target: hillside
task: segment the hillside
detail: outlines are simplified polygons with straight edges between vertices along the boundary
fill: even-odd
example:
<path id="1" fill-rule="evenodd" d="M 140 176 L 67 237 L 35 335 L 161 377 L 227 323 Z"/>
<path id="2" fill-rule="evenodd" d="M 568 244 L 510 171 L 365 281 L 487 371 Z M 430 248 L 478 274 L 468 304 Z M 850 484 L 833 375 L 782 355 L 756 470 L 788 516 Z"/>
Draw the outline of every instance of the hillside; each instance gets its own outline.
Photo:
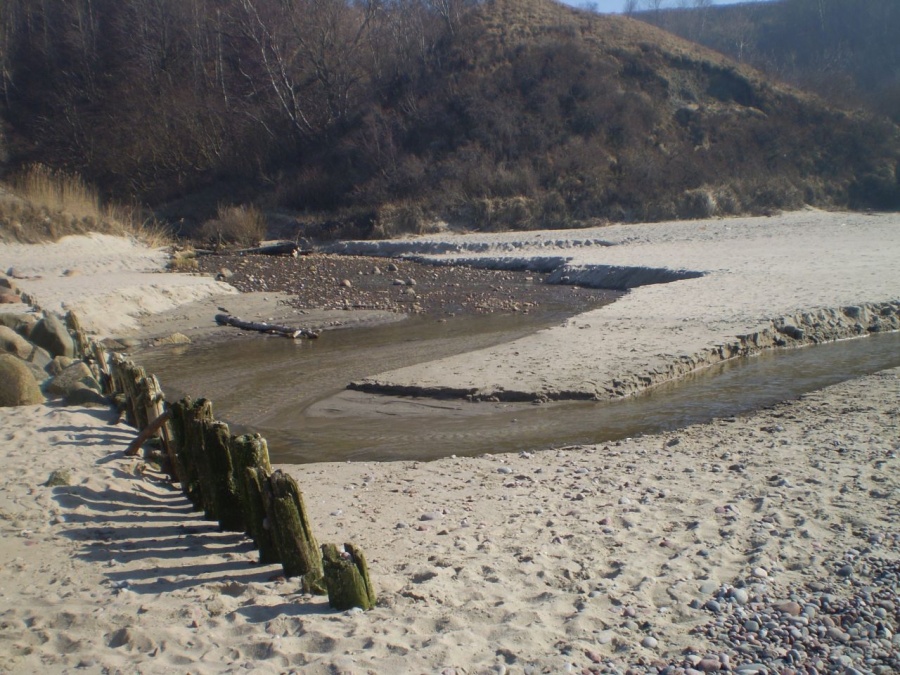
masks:
<path id="1" fill-rule="evenodd" d="M 638 12 L 635 17 L 717 50 L 736 60 L 752 65 L 770 76 L 816 92 L 833 103 L 847 107 L 865 107 L 900 122 L 900 45 L 896 37 L 900 32 L 900 4 L 893 0 L 779 0 L 775 2 L 745 3 L 731 5 Z"/>
<path id="2" fill-rule="evenodd" d="M 478 228 L 570 227 L 606 221 L 657 220 L 816 206 L 884 209 L 900 206 L 898 127 L 880 118 L 830 108 L 815 97 L 768 81 L 759 73 L 640 21 L 579 11 L 545 0 L 497 0 L 472 6 L 447 2 L 448 13 L 436 13 L 435 4 L 410 0 L 390 7 L 309 0 L 289 6 L 269 0 L 240 0 L 217 14 L 206 0 L 159 0 L 168 33 L 134 12 L 126 18 L 121 3 L 95 0 L 97 25 L 115 29 L 89 59 L 71 59 L 76 48 L 95 44 L 51 29 L 60 18 L 20 1 L 31 19 L 18 25 L 25 36 L 43 26 L 56 49 L 40 49 L 32 42 L 7 51 L 5 117 L 8 123 L 12 164 L 37 161 L 79 171 L 111 197 L 137 196 L 171 219 L 207 219 L 223 201 L 256 201 L 261 207 L 302 214 L 287 220 L 315 236 L 380 236 L 419 229 L 436 218 Z M 70 56 L 69 69 L 53 67 L 63 56 Z M 22 88 L 27 74 L 43 86 Z M 175 21 L 190 7 L 192 21 Z"/>

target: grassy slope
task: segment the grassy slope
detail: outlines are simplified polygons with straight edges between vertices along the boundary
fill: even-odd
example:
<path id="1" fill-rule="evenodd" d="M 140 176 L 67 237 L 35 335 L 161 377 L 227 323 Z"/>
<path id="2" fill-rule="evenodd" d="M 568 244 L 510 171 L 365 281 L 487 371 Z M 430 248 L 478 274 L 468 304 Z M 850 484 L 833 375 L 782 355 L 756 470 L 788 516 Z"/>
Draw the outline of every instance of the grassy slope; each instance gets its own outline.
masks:
<path id="1" fill-rule="evenodd" d="M 575 226 L 600 220 L 651 220 L 766 211 L 804 205 L 890 208 L 900 205 L 896 171 L 900 154 L 898 127 L 863 115 L 830 108 L 815 96 L 771 82 L 755 70 L 734 63 L 722 55 L 635 20 L 576 11 L 546 0 L 494 0 L 469 15 L 438 61 L 442 64 L 422 77 L 413 91 L 415 113 L 407 112 L 410 91 L 399 100 L 386 100 L 377 112 L 377 124 L 391 129 L 392 159 L 388 166 L 359 150 L 367 139 L 352 129 L 323 164 L 354 168 L 330 184 L 352 204 L 375 209 L 373 229 L 364 225 L 343 235 L 389 234 L 418 225 L 424 213 L 492 229 Z M 316 194 L 301 184 L 293 186 L 296 206 L 315 203 Z"/>

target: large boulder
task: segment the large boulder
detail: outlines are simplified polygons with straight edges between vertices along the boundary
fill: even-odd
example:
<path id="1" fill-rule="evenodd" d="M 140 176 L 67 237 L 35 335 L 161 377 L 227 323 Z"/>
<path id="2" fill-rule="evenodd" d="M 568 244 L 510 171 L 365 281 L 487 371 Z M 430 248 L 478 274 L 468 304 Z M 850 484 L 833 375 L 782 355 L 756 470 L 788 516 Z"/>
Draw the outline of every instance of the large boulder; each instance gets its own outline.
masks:
<path id="1" fill-rule="evenodd" d="M 85 406 L 89 407 L 110 405 L 110 401 L 101 393 L 93 388 L 81 383 L 77 383 L 73 389 L 65 396 L 64 401 L 65 405 L 70 406 Z"/>
<path id="2" fill-rule="evenodd" d="M 31 343 L 11 328 L 4 325 L 0 325 L 0 352 L 12 354 L 22 359 L 28 359 L 31 355 L 35 348 Z"/>
<path id="3" fill-rule="evenodd" d="M 8 327 L 12 329 L 27 339 L 37 321 L 35 316 L 31 314 L 15 313 L 0 313 L 0 325 Z"/>
<path id="4" fill-rule="evenodd" d="M 64 370 L 77 362 L 77 360 L 69 357 L 61 356 L 55 356 L 45 369 L 52 376 L 60 375 Z"/>
<path id="5" fill-rule="evenodd" d="M 10 354 L 0 354 L 0 407 L 31 405 L 42 403 L 44 399 L 37 382 L 27 364 L 17 357 Z"/>
<path id="6" fill-rule="evenodd" d="M 30 338 L 32 342 L 48 351 L 53 356 L 60 356 L 75 357 L 75 344 L 64 323 L 54 315 L 49 314 L 36 323 L 31 333 Z"/>
<path id="7" fill-rule="evenodd" d="M 93 374 L 89 367 L 82 361 L 77 361 L 64 370 L 47 384 L 46 389 L 49 394 L 67 397 L 75 390 L 87 387 L 99 393 L 102 389 L 100 385 L 93 376 Z"/>

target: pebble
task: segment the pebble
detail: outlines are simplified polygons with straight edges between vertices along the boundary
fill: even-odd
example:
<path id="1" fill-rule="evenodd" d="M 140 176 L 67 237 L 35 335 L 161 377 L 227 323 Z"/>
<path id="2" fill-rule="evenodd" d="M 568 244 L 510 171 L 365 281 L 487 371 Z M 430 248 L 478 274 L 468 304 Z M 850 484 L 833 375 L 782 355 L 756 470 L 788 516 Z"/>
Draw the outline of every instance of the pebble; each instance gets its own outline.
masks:
<path id="1" fill-rule="evenodd" d="M 747 589 L 724 586 L 715 589 L 709 581 L 702 583 L 701 589 L 716 593 L 703 604 L 695 600 L 692 607 L 701 607 L 711 614 L 710 622 L 691 631 L 724 651 L 714 657 L 690 653 L 668 666 L 653 666 L 647 673 L 715 672 L 714 661 L 724 670 L 742 675 L 821 673 L 873 673 L 877 675 L 900 672 L 900 639 L 896 635 L 900 618 L 896 611 L 900 586 L 900 561 L 852 550 L 831 567 L 833 577 L 809 582 L 806 586 L 788 585 L 775 593 L 768 581 Z M 841 579 L 842 594 L 834 593 L 832 583 Z M 852 564 L 853 575 L 841 576 L 841 569 Z M 756 567 L 752 575 L 761 580 L 769 577 L 758 574 L 765 568 Z M 742 595 L 739 591 L 748 592 L 747 602 L 741 605 Z"/>
<path id="2" fill-rule="evenodd" d="M 768 574 L 767 570 L 761 567 L 757 567 L 752 570 L 752 575 L 757 578 L 767 578 Z"/>
<path id="3" fill-rule="evenodd" d="M 736 588 L 731 590 L 730 596 L 737 604 L 741 605 L 745 605 L 749 600 L 749 596 L 748 592 L 744 589 L 740 588 Z"/>
<path id="4" fill-rule="evenodd" d="M 497 473 L 504 474 L 510 474 L 514 471 L 509 467 L 505 466 L 502 466 L 497 469 Z"/>
<path id="5" fill-rule="evenodd" d="M 645 636 L 641 642 L 642 646 L 648 649 L 655 649 L 658 645 L 658 640 L 651 636 Z"/>
<path id="6" fill-rule="evenodd" d="M 774 608 L 784 614 L 795 617 L 800 616 L 802 609 L 799 603 L 791 601 L 774 604 Z"/>
<path id="7" fill-rule="evenodd" d="M 430 512 L 422 514 L 419 518 L 420 521 L 432 521 L 441 519 L 443 516 L 442 512 L 436 511 L 434 512 Z"/>

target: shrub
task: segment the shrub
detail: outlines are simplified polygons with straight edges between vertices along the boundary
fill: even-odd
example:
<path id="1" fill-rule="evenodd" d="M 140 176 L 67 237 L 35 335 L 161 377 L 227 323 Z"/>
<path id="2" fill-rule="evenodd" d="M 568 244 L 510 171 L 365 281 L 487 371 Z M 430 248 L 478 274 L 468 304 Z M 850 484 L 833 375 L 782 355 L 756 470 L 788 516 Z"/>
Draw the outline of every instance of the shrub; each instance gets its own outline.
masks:
<path id="1" fill-rule="evenodd" d="M 197 237 L 202 241 L 217 247 L 229 245 L 250 246 L 257 246 L 266 236 L 266 222 L 263 213 L 256 207 L 251 205 L 229 206 L 222 205 L 218 208 L 217 217 L 203 223 L 200 228 Z"/>

